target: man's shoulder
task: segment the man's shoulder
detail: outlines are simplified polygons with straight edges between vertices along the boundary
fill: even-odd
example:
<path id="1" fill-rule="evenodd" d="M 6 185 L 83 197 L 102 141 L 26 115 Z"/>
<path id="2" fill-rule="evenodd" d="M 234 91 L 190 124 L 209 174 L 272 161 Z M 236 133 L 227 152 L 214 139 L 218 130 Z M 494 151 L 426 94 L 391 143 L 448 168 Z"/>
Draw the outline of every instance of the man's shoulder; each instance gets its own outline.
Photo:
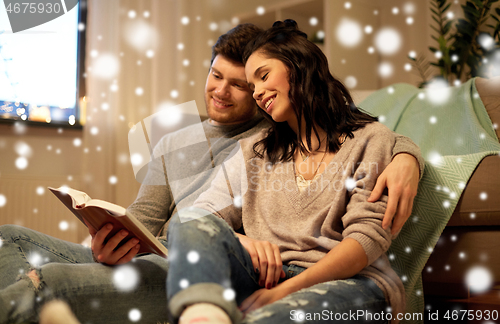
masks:
<path id="1" fill-rule="evenodd" d="M 171 151 L 180 148 L 185 145 L 190 145 L 186 142 L 189 138 L 188 142 L 199 141 L 206 141 L 205 132 L 204 133 L 203 123 L 206 123 L 206 121 L 194 124 L 164 135 L 158 141 L 155 146 L 155 149 L 162 148 L 170 147 Z"/>
<path id="2" fill-rule="evenodd" d="M 239 141 L 242 146 L 249 146 L 249 145 L 253 147 L 253 143 L 254 144 L 262 139 L 268 135 L 269 128 L 267 127 L 263 127 L 265 128 L 256 129 L 254 133 L 247 137 L 240 139 Z"/>

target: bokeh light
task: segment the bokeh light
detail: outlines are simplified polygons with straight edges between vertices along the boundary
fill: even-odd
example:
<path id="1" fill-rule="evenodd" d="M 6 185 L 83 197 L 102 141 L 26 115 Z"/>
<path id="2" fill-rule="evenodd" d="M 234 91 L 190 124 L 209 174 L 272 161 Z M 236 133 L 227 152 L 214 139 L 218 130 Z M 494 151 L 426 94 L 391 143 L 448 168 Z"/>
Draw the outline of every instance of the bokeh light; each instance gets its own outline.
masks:
<path id="1" fill-rule="evenodd" d="M 101 55 L 95 59 L 92 63 L 92 71 L 94 76 L 101 79 L 110 79 L 116 77 L 120 69 L 120 63 L 118 58 L 114 55 L 107 53 Z"/>
<path id="2" fill-rule="evenodd" d="M 472 292 L 479 293 L 487 291 L 492 285 L 493 281 L 491 272 L 487 269 L 481 266 L 477 266 L 469 270 L 466 275 L 466 282 Z"/>
<path id="3" fill-rule="evenodd" d="M 354 47 L 358 45 L 362 40 L 363 34 L 361 25 L 358 22 L 348 18 L 343 18 L 337 27 L 336 32 L 336 36 L 339 43 L 346 47 Z"/>
<path id="4" fill-rule="evenodd" d="M 130 265 L 126 264 L 127 265 L 121 265 L 115 268 L 113 275 L 113 283 L 116 289 L 125 292 L 134 290 L 137 286 L 140 280 L 139 273 L 135 268 Z"/>
<path id="5" fill-rule="evenodd" d="M 128 316 L 130 321 L 135 322 L 139 321 L 141 319 L 142 315 L 140 311 L 137 309 L 135 308 L 130 310 Z"/>
<path id="6" fill-rule="evenodd" d="M 428 84 L 425 91 L 427 99 L 432 103 L 438 105 L 447 102 L 451 94 L 451 90 L 446 81 L 442 79 L 435 79 Z"/>
<path id="7" fill-rule="evenodd" d="M 398 52 L 401 47 L 402 43 L 402 38 L 400 34 L 396 29 L 390 28 L 384 28 L 376 33 L 375 38 L 375 46 L 377 50 L 381 53 L 385 55 L 392 55 Z"/>
<path id="8" fill-rule="evenodd" d="M 388 62 L 381 62 L 383 63 L 379 64 L 378 71 L 379 75 L 384 78 L 388 78 L 388 77 L 392 76 L 394 69 L 392 64 Z"/>
<path id="9" fill-rule="evenodd" d="M 0 195 L 0 208 L 5 206 L 7 202 L 7 199 L 5 195 L 1 194 Z"/>

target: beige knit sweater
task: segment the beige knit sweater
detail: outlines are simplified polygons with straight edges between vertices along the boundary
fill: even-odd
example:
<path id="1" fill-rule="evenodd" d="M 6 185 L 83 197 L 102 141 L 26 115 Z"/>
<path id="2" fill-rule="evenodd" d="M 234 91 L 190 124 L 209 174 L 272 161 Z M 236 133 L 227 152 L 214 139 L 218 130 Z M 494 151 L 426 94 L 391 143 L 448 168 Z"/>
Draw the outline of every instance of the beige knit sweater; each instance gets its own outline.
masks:
<path id="1" fill-rule="evenodd" d="M 380 123 L 372 123 L 354 132 L 354 139 L 348 138 L 321 176 L 312 182 L 308 189 L 300 193 L 295 178 L 295 169 L 293 161 L 272 165 L 266 158 L 262 159 L 255 157 L 252 145 L 267 134 L 264 130 L 251 137 L 240 141 L 240 146 L 234 150 L 213 181 L 210 188 L 199 196 L 193 207 L 202 208 L 221 217 L 234 229 L 243 228 L 247 236 L 259 240 L 268 241 L 279 246 L 283 263 L 309 267 L 318 261 L 347 236 L 358 241 L 366 253 L 369 265 L 359 273 L 372 279 L 383 291 L 393 310 L 393 315 L 404 311 L 405 303 L 404 287 L 399 277 L 393 270 L 385 253 L 389 247 L 393 238 L 389 229 L 383 230 L 381 225 L 386 208 L 387 196 L 374 204 L 366 201 L 375 185 L 377 178 L 391 160 L 396 134 Z"/>

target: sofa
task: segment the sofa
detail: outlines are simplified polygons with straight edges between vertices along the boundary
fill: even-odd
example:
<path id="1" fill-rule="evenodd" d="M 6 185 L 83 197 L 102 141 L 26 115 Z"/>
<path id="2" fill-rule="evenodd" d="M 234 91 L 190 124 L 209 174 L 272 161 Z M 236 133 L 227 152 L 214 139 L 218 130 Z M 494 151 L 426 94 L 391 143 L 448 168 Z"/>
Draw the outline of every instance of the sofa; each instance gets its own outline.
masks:
<path id="1" fill-rule="evenodd" d="M 406 289 L 407 313 L 427 313 L 434 309 L 464 310 L 469 309 L 500 309 L 500 291 L 497 286 L 500 282 L 500 128 L 500 77 L 489 79 L 476 78 L 438 94 L 437 99 L 450 96 L 445 100 L 430 101 L 432 94 L 429 90 L 418 89 L 408 84 L 396 84 L 370 94 L 359 106 L 379 117 L 389 128 L 409 137 L 421 147 L 426 166 L 419 188 L 412 214 L 388 252 L 393 267 L 402 279 Z M 485 270 L 491 279 L 480 292 L 476 283 L 467 281 L 469 270 Z M 480 271 L 480 276 L 476 281 L 485 280 Z M 420 322 L 415 320 L 402 323 Z"/>
<path id="2" fill-rule="evenodd" d="M 430 303 L 439 306 L 457 307 L 461 309 L 495 309 L 500 310 L 500 247 L 500 155 L 492 155 L 484 158 L 476 168 L 459 200 L 457 205 L 424 269 L 422 276 L 425 294 Z M 476 88 L 494 127 L 496 125 L 496 136 L 500 139 L 500 77 L 489 80 L 479 78 L 475 79 Z M 491 285 L 484 291 L 475 291 L 468 283 L 466 279 L 468 274 L 476 269 L 484 269 L 491 273 Z M 488 278 L 477 278 L 484 281 Z"/>

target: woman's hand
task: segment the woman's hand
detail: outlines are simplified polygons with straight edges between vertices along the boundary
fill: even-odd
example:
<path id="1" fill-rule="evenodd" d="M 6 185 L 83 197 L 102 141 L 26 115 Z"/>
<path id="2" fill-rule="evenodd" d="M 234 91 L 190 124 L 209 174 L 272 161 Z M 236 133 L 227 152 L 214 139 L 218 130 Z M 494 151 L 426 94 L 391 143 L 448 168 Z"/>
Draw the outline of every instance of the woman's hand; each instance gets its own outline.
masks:
<path id="1" fill-rule="evenodd" d="M 140 247 L 138 238 L 130 239 L 120 247 L 116 249 L 120 242 L 127 237 L 128 233 L 125 229 L 121 230 L 105 242 L 107 237 L 113 228 L 112 224 L 106 224 L 97 232 L 90 226 L 86 223 L 92 238 L 91 248 L 95 257 L 100 263 L 104 263 L 109 265 L 122 264 L 126 263 L 132 260 L 134 256 L 138 253 Z"/>
<path id="2" fill-rule="evenodd" d="M 252 239 L 244 235 L 237 234 L 241 243 L 250 255 L 254 269 L 258 274 L 260 271 L 259 285 L 269 289 L 276 286 L 280 278 L 284 278 L 285 274 L 282 268 L 282 262 L 280 252 L 278 246 L 266 241 L 260 241 Z"/>
<path id="3" fill-rule="evenodd" d="M 264 306 L 272 303 L 287 296 L 290 292 L 282 283 L 271 289 L 260 289 L 256 291 L 251 295 L 243 301 L 239 308 L 245 315 L 249 312 Z"/>
<path id="4" fill-rule="evenodd" d="M 370 202 L 375 202 L 380 198 L 385 188 L 388 187 L 388 199 L 387 208 L 383 219 L 382 228 L 387 229 L 392 222 L 391 233 L 395 234 L 400 230 L 411 214 L 413 205 L 413 201 L 417 193 L 420 171 L 418 161 L 411 155 L 404 153 L 400 153 L 395 156 L 393 160 L 378 177 L 376 184 L 368 200 Z"/>

